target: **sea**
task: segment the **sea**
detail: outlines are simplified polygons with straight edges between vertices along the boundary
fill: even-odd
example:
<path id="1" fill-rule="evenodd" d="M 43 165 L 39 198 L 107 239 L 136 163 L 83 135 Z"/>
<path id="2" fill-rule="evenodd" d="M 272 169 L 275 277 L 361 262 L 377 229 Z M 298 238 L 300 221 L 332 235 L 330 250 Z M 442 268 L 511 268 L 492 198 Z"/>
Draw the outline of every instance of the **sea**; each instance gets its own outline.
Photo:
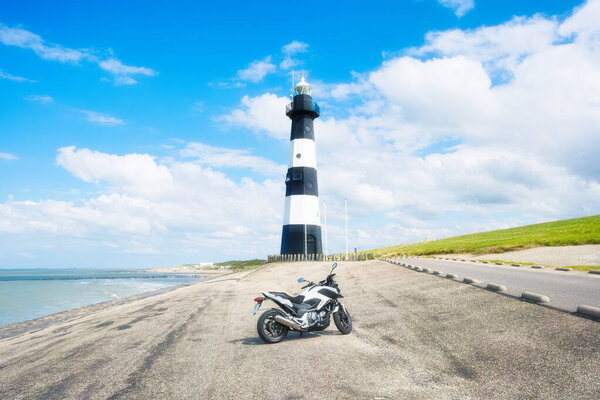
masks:
<path id="1" fill-rule="evenodd" d="M 139 270 L 61 269 L 0 269 L 0 326 L 29 320 L 72 309 L 131 296 L 201 279 L 203 275 L 197 274 L 175 274 L 151 273 Z"/>

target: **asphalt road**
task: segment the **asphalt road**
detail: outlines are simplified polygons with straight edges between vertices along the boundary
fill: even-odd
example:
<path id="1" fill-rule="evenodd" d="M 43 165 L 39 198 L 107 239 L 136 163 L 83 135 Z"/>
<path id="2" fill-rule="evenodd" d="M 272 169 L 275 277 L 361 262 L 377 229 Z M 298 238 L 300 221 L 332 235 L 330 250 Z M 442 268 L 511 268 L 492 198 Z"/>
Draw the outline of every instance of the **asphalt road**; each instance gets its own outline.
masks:
<path id="1" fill-rule="evenodd" d="M 483 287 L 488 283 L 494 283 L 502 285 L 508 289 L 505 293 L 519 297 L 525 291 L 541 294 L 549 297 L 551 306 L 568 311 L 574 312 L 579 305 L 586 305 L 600 308 L 600 275 L 596 275 L 577 271 L 558 271 L 551 269 L 533 269 L 525 266 L 517 267 L 506 265 L 501 265 L 445 260 L 426 258 L 399 258 L 395 260 L 410 264 L 457 275 L 461 278 L 470 277 L 482 281 L 479 285 Z"/>
<path id="2" fill-rule="evenodd" d="M 326 263 L 273 264 L 253 272 L 230 275 L 84 315 L 75 314 L 73 319 L 0 340 L 0 399 L 433 399 L 600 399 L 600 382 L 597 378 L 600 355 L 600 323 L 563 312 L 521 301 L 457 282 L 413 271 L 381 261 L 339 263 L 337 271 L 344 302 L 353 317 L 354 332 L 341 336 L 334 326 L 318 334 L 291 333 L 285 341 L 274 345 L 263 344 L 256 334 L 257 316 L 252 316 L 253 300 L 263 289 L 299 293 L 298 276 L 314 280 L 323 278 L 329 269 Z"/>

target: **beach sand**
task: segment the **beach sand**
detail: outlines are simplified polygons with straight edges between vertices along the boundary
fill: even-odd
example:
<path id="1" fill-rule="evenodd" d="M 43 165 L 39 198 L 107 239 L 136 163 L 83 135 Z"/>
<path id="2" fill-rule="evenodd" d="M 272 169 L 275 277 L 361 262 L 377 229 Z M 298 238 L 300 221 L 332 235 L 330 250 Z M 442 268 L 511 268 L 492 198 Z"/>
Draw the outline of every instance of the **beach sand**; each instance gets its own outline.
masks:
<path id="1" fill-rule="evenodd" d="M 329 263 L 270 264 L 257 270 L 229 274 L 167 292 L 118 304 L 0 340 L 0 399 L 23 399 L 81 398 L 90 399 L 192 398 L 205 399 L 322 399 L 385 398 L 389 399 L 472 398 L 500 399 L 513 398 L 599 398 L 600 388 L 597 372 L 600 355 L 600 323 L 562 312 L 528 303 L 439 277 L 422 274 L 380 261 L 338 263 L 337 279 L 345 297 L 343 301 L 353 316 L 355 330 L 349 335 L 341 336 L 333 324 L 324 332 L 305 334 L 291 333 L 281 344 L 264 345 L 255 332 L 258 316 L 252 316 L 253 300 L 263 289 L 299 293 L 298 277 L 315 280 L 325 278 Z M 259 313 L 274 305 L 266 301 Z"/>
<path id="2" fill-rule="evenodd" d="M 178 266 L 176 267 L 158 268 L 154 268 L 146 270 L 147 272 L 152 273 L 158 273 L 181 274 L 204 274 L 213 276 L 216 275 L 227 274 L 233 272 L 233 270 L 224 268 L 196 268 L 184 266 Z"/>

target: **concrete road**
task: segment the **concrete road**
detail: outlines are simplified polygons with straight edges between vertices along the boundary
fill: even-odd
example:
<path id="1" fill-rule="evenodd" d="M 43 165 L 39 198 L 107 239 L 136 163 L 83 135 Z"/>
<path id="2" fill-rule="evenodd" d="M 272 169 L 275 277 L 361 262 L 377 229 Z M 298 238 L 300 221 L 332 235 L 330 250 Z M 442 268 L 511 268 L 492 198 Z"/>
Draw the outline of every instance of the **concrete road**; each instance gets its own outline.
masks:
<path id="1" fill-rule="evenodd" d="M 600 307 L 600 276 L 576 271 L 558 271 L 551 269 L 533 269 L 524 266 L 518 267 L 490 264 L 422 258 L 399 258 L 395 260 L 414 265 L 441 271 L 445 273 L 457 274 L 459 278 L 470 277 L 483 281 L 479 286 L 484 286 L 488 283 L 496 283 L 507 287 L 506 293 L 519 297 L 524 290 L 548 296 L 550 300 L 549 305 L 574 313 L 579 305 L 584 305 Z"/>
<path id="2" fill-rule="evenodd" d="M 257 317 L 252 315 L 253 299 L 263 290 L 299 291 L 298 277 L 315 280 L 326 276 L 328 263 L 274 264 L 253 272 L 226 276 L 156 296 L 112 307 L 38 330 L 0 340 L 0 398 L 5 399 L 357 399 L 594 399 L 600 398 L 600 382 L 597 378 L 600 355 L 600 323 L 502 296 L 464 284 L 413 271 L 380 261 L 357 263 L 338 263 L 338 279 L 346 305 L 354 319 L 354 331 L 349 335 L 341 336 L 333 326 L 319 334 L 290 334 L 284 342 L 274 345 L 263 344 L 255 332 Z"/>

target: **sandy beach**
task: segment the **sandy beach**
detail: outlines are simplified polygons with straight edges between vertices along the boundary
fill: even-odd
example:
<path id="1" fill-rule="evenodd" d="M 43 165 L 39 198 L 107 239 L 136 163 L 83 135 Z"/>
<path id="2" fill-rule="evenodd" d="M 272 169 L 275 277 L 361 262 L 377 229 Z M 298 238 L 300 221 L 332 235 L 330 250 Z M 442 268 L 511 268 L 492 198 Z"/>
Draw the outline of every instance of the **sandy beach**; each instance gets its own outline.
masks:
<path id="1" fill-rule="evenodd" d="M 224 268 L 196 268 L 184 266 L 177 266 L 179 267 L 155 268 L 145 270 L 151 273 L 157 273 L 180 274 L 203 274 L 211 276 L 226 274 L 234 272 L 233 270 Z"/>
<path id="2" fill-rule="evenodd" d="M 347 399 L 351 398 L 414 399 L 598 398 L 600 391 L 597 370 L 600 353 L 600 323 L 563 312 L 545 308 L 449 280 L 408 270 L 380 261 L 339 263 L 337 271 L 344 302 L 354 318 L 354 331 L 348 336 L 341 336 L 333 325 L 321 333 L 300 335 L 292 332 L 281 344 L 266 345 L 257 337 L 255 325 L 258 317 L 252 315 L 253 299 L 263 290 L 300 291 L 296 278 L 321 279 L 328 271 L 328 263 L 271 264 L 256 270 L 225 275 L 152 296 L 118 304 L 0 340 L 0 398 L 21 399 L 83 398 L 90 399 L 189 398 L 216 399 Z M 273 306 L 266 302 L 261 311 Z"/>

